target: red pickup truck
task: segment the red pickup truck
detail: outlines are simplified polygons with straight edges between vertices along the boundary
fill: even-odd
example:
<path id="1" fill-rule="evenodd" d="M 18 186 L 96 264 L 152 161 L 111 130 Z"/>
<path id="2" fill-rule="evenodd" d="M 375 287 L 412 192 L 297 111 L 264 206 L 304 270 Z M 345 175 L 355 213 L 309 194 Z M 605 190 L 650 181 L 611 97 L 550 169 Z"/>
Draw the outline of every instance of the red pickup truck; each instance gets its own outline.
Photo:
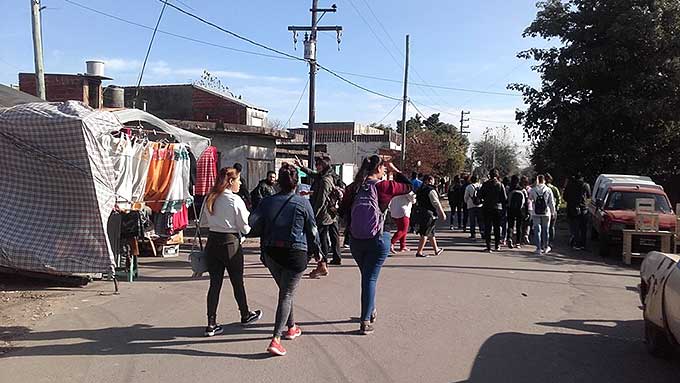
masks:
<path id="1" fill-rule="evenodd" d="M 589 208 L 592 227 L 592 234 L 594 238 L 600 237 L 600 255 L 606 256 L 616 251 L 618 255 L 622 252 L 623 229 L 635 229 L 635 211 L 636 199 L 645 198 L 653 198 L 655 202 L 655 209 L 659 216 L 659 230 L 675 232 L 676 216 L 671 208 L 668 197 L 662 189 L 653 187 L 634 185 L 612 185 L 607 192 L 605 198 L 594 202 Z M 643 253 L 660 249 L 660 238 L 653 236 L 635 236 L 633 240 L 632 251 Z"/>

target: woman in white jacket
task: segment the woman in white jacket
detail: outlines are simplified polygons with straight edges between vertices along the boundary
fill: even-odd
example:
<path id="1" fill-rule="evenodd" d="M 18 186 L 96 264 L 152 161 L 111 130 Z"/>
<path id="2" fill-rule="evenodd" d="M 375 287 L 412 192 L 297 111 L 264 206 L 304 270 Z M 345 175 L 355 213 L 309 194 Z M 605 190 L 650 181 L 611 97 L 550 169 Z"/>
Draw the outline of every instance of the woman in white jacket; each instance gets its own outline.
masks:
<path id="1" fill-rule="evenodd" d="M 391 242 L 390 252 L 396 255 L 397 251 L 394 246 L 398 241 L 400 244 L 400 248 L 398 252 L 407 252 L 411 250 L 406 247 L 406 238 L 409 226 L 412 207 L 416 200 L 416 196 L 412 191 L 410 193 L 394 197 L 389 204 L 389 208 L 390 214 L 394 221 L 397 227 L 397 231 L 393 235 Z"/>

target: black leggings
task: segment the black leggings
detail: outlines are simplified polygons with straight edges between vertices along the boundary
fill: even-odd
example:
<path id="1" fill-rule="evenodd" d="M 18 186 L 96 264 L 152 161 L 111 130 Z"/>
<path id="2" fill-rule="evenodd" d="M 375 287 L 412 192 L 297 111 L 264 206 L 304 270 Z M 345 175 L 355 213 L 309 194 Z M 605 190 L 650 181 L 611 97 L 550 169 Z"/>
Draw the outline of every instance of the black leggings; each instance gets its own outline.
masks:
<path id="1" fill-rule="evenodd" d="M 249 312 L 244 284 L 244 259 L 239 236 L 235 234 L 225 233 L 209 232 L 208 241 L 206 247 L 206 252 L 208 263 L 208 269 L 210 276 L 210 285 L 207 297 L 207 313 L 209 321 L 216 318 L 216 314 L 225 271 L 226 268 L 233 290 L 234 296 L 236 301 L 242 318 L 246 317 Z"/>

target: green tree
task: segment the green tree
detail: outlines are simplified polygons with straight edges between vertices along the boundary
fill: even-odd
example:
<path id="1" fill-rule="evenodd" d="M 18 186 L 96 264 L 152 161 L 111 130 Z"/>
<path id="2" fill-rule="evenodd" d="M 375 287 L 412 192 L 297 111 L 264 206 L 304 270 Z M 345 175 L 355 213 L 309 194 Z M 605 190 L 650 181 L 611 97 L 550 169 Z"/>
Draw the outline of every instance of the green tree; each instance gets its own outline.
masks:
<path id="1" fill-rule="evenodd" d="M 507 139 L 488 139 L 480 141 L 474 143 L 472 149 L 476 166 L 479 168 L 479 172 L 485 176 L 488 175 L 490 170 L 495 167 L 499 170 L 502 176 L 517 174 L 519 171 L 519 152 L 516 144 Z"/>
<path id="2" fill-rule="evenodd" d="M 510 84 L 509 88 L 521 91 L 528 108 L 517 111 L 516 118 L 533 144 L 532 162 L 538 172 L 550 171 L 555 175 L 568 175 L 578 170 L 591 179 L 601 172 L 616 172 L 651 175 L 659 182 L 678 181 L 680 146 L 680 3 L 676 0 L 551 0 L 539 2 L 537 17 L 522 36 L 560 40 L 560 46 L 544 49 L 534 48 L 519 53 L 518 57 L 537 61 L 533 68 L 541 75 L 541 85 L 537 88 L 524 84 Z"/>

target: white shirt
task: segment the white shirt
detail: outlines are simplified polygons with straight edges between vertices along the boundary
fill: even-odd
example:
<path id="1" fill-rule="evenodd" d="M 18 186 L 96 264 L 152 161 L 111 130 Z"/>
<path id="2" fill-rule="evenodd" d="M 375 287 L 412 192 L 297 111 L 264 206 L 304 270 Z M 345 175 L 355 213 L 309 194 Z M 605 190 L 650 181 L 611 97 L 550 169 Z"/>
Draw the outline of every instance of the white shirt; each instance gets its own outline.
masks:
<path id="1" fill-rule="evenodd" d="M 478 194 L 481 188 L 481 184 L 480 183 L 477 183 L 473 184 L 467 185 L 464 196 L 464 200 L 467 204 L 467 208 L 469 209 L 477 207 L 482 207 L 483 205 L 482 204 L 478 205 L 475 205 L 472 200 L 472 196 L 474 195 L 474 189 L 477 189 Z"/>
<path id="2" fill-rule="evenodd" d="M 532 188 L 529 194 L 529 198 L 533 203 L 529 205 L 530 211 L 532 216 L 552 216 L 556 215 L 556 210 L 554 198 L 551 189 L 544 184 L 539 184 Z M 534 210 L 536 200 L 539 194 L 543 196 L 545 200 L 547 208 L 545 214 L 536 214 Z"/>
<path id="3" fill-rule="evenodd" d="M 415 195 L 412 191 L 410 193 L 394 197 L 390 202 L 389 207 L 391 217 L 396 219 L 406 217 L 410 217 L 413 203 L 415 203 L 416 199 Z"/>
<path id="4" fill-rule="evenodd" d="M 212 215 L 208 210 L 207 205 L 203 210 L 201 219 L 201 223 L 209 227 L 210 231 L 223 233 L 248 234 L 251 229 L 248 223 L 249 213 L 244 202 L 241 197 L 226 189 L 215 201 Z"/>

